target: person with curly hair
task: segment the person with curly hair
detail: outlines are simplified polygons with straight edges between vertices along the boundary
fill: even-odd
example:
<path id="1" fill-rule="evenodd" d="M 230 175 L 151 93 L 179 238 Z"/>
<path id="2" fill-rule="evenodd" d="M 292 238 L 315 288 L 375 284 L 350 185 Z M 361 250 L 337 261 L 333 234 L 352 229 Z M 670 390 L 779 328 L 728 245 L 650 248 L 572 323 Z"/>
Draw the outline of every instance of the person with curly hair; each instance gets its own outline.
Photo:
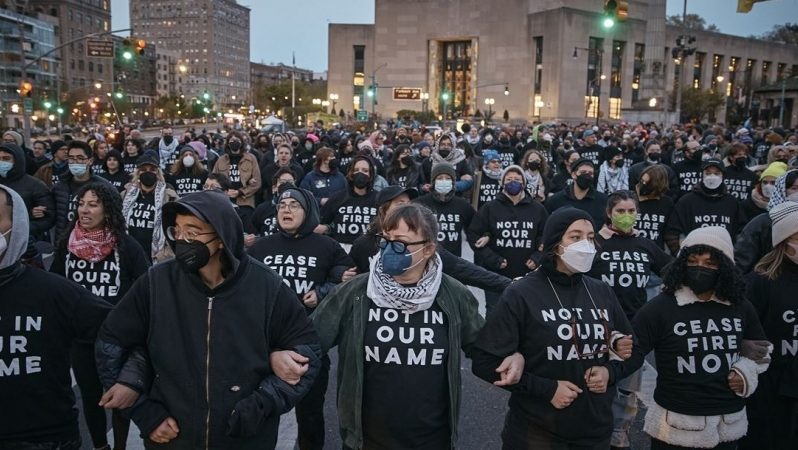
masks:
<path id="1" fill-rule="evenodd" d="M 118 303 L 136 279 L 147 271 L 149 265 L 143 249 L 135 239 L 127 234 L 127 226 L 122 211 L 122 201 L 116 189 L 108 183 L 94 183 L 85 184 L 77 193 L 78 204 L 76 217 L 72 220 L 56 250 L 50 271 L 82 286 L 95 295 L 112 304 Z M 106 433 L 106 414 L 100 403 L 103 391 L 96 369 L 93 342 L 78 342 L 71 347 L 72 366 L 81 394 L 84 414 L 95 449 L 107 446 Z M 114 449 L 125 449 L 130 422 L 122 416 L 118 409 L 113 409 Z"/>
<path id="2" fill-rule="evenodd" d="M 627 362 L 629 370 L 636 370 L 650 351 L 654 351 L 658 375 L 652 403 L 646 414 L 644 431 L 651 436 L 651 450 L 686 448 L 734 449 L 748 428 L 745 406 L 746 398 L 755 391 L 759 374 L 767 369 L 769 361 L 767 355 L 771 349 L 753 306 L 745 297 L 745 283 L 734 263 L 734 254 L 731 236 L 725 228 L 716 226 L 694 229 L 683 241 L 675 261 L 666 269 L 662 293 L 644 305 L 632 319 L 636 341 L 631 357 Z"/>

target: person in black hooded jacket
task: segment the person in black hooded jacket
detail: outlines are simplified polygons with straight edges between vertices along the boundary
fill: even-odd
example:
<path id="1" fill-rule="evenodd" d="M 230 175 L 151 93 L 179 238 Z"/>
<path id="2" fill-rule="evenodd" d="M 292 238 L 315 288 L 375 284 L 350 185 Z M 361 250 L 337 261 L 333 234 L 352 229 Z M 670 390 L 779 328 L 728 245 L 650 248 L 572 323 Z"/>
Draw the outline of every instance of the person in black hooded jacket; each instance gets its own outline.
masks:
<path id="1" fill-rule="evenodd" d="M 288 187 L 280 191 L 277 205 L 278 215 L 277 225 L 279 232 L 260 240 L 249 249 L 249 255 L 275 270 L 292 289 L 310 314 L 336 284 L 341 281 L 341 276 L 354 263 L 341 246 L 330 237 L 313 232 L 319 221 L 318 209 L 315 198 L 309 191 L 294 187 Z M 330 362 L 326 354 L 322 359 L 321 369 L 310 391 L 296 406 L 299 448 L 303 450 L 321 450 L 324 446 L 324 403 Z"/>
<path id="2" fill-rule="evenodd" d="M 142 394 L 131 410 L 131 418 L 137 424 L 149 447 L 172 449 L 215 448 L 258 449 L 275 447 L 280 415 L 288 411 L 310 388 L 319 370 L 320 347 L 318 338 L 297 297 L 274 271 L 245 254 L 243 226 L 228 197 L 223 193 L 213 190 L 188 195 L 163 207 L 163 230 L 177 257 L 156 265 L 137 281 L 108 317 L 103 325 L 95 347 L 100 377 L 106 387 L 115 378 L 125 352 L 137 346 L 146 348 L 155 376 L 152 386 Z M 292 385 L 278 378 L 281 357 L 287 354 L 307 365 L 305 374 Z"/>
<path id="3" fill-rule="evenodd" d="M 28 211 L 30 224 L 30 234 L 35 238 L 39 238 L 55 224 L 55 205 L 50 191 L 45 183 L 39 179 L 26 173 L 24 152 L 21 148 L 13 144 L 0 144 L 0 184 L 15 190 L 22 198 Z M 4 172 L 2 168 L 3 164 L 12 166 L 9 170 Z"/>
<path id="4" fill-rule="evenodd" d="M 688 234 L 696 228 L 712 226 L 720 226 L 728 230 L 733 240 L 741 230 L 745 221 L 744 212 L 738 200 L 726 192 L 723 182 L 724 166 L 720 160 L 710 159 L 703 163 L 703 174 L 701 184 L 695 186 L 691 192 L 681 197 L 676 204 L 666 227 L 665 240 L 672 254 L 677 254 L 679 247 L 679 236 Z"/>

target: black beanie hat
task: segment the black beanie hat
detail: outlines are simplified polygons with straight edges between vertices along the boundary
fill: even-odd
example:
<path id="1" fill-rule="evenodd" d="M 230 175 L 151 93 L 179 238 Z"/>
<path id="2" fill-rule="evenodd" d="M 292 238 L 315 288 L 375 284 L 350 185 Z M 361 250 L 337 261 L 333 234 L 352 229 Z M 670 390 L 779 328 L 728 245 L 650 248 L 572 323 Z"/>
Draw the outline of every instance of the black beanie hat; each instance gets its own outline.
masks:
<path id="1" fill-rule="evenodd" d="M 592 218 L 587 212 L 570 206 L 557 209 L 547 219 L 543 232 L 543 237 L 544 253 L 547 255 L 551 253 L 555 246 L 560 243 L 564 234 L 570 225 L 578 220 L 583 219 L 588 221 L 592 224 Z"/>
<path id="2" fill-rule="evenodd" d="M 307 200 L 301 191 L 295 187 L 287 187 L 281 194 L 278 202 L 284 199 L 288 199 L 289 198 L 297 201 L 306 213 L 308 212 L 308 205 Z"/>

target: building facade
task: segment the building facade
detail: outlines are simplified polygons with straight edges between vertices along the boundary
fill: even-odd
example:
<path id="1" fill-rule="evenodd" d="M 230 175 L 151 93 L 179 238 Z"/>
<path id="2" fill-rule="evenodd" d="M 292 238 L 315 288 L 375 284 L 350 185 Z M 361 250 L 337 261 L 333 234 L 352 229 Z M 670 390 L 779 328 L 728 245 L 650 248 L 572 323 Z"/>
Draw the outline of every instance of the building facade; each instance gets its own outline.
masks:
<path id="1" fill-rule="evenodd" d="M 329 24 L 328 91 L 338 93 L 345 110 L 373 110 L 386 119 L 400 110 L 431 110 L 449 118 L 470 117 L 478 110 L 507 111 L 512 120 L 524 121 L 595 121 L 597 115 L 603 120 L 654 120 L 668 123 L 674 121 L 672 94 L 677 87 L 679 67 L 686 67 L 683 84 L 722 92 L 728 97 L 750 103 L 752 89 L 780 79 L 798 63 L 798 47 L 711 32 L 690 30 L 697 52 L 675 65 L 671 52 L 683 30 L 666 24 L 665 0 L 629 1 L 629 18 L 608 30 L 602 26 L 602 2 L 586 0 L 498 0 L 487 2 L 472 0 L 376 0 L 374 25 Z M 715 120 L 724 122 L 725 109 L 712 112 Z M 375 96 L 369 96 L 369 86 L 375 86 Z"/>
<path id="2" fill-rule="evenodd" d="M 51 16 L 57 19 L 55 30 L 58 45 L 69 43 L 60 50 L 59 90 L 62 99 L 79 99 L 93 94 L 93 87 L 97 82 L 106 85 L 112 82 L 112 62 L 109 58 L 88 57 L 86 47 L 86 41 L 78 39 L 89 34 L 111 32 L 111 0 L 28 0 L 28 7 L 31 12 Z"/>
<path id="3" fill-rule="evenodd" d="M 250 62 L 250 80 L 253 87 L 260 85 L 264 86 L 275 85 L 279 84 L 285 81 L 290 81 L 293 75 L 297 81 L 312 82 L 314 78 L 312 70 L 305 69 L 288 66 L 282 63 L 271 65 L 260 63 Z"/>
<path id="4" fill-rule="evenodd" d="M 158 48 L 179 53 L 177 66 L 186 68 L 182 83 L 178 83 L 177 91 L 187 96 L 201 98 L 207 91 L 215 105 L 222 106 L 237 104 L 243 99 L 249 98 L 250 86 L 249 54 L 250 9 L 239 4 L 234 0 L 146 0 L 130 2 L 130 17 L 134 35 L 153 43 Z"/>
<path id="5" fill-rule="evenodd" d="M 167 96 L 178 96 L 182 93 L 182 89 L 188 69 L 187 65 L 180 63 L 180 53 L 175 50 L 167 50 L 156 46 L 156 75 L 157 81 L 156 88 L 158 97 Z"/>
<path id="6" fill-rule="evenodd" d="M 55 48 L 56 42 L 55 27 L 46 21 L 36 19 L 10 10 L 0 9 L 0 82 L 0 103 L 3 126 L 18 126 L 24 112 L 24 104 L 17 90 L 23 77 L 22 67 L 30 65 L 25 70 L 25 78 L 34 86 L 29 99 L 34 111 L 40 111 L 44 109 L 42 105 L 45 100 L 51 100 L 54 105 L 58 96 L 57 85 L 59 65 L 56 52 L 49 53 Z M 33 61 L 41 57 L 37 63 Z"/>

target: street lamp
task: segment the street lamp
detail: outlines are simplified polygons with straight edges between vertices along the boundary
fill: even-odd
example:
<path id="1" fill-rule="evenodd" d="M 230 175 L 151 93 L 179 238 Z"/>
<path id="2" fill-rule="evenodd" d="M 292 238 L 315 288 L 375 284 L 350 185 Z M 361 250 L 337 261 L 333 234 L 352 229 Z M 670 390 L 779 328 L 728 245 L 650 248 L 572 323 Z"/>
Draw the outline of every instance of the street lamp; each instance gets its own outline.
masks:
<path id="1" fill-rule="evenodd" d="M 334 115 L 335 111 L 336 105 L 339 98 L 339 95 L 336 93 L 331 93 L 329 96 L 329 97 L 332 102 L 332 112 Z"/>
<path id="2" fill-rule="evenodd" d="M 429 93 L 427 92 L 423 92 L 421 93 L 422 107 L 422 112 L 426 114 L 428 107 Z"/>
<path id="3" fill-rule="evenodd" d="M 444 91 L 441 96 L 441 98 L 443 102 L 444 111 L 443 112 L 443 121 L 447 120 L 448 116 L 448 105 L 449 93 L 446 91 Z"/>
<path id="4" fill-rule="evenodd" d="M 495 99 L 493 98 L 485 98 L 484 102 L 485 104 L 488 108 L 489 109 L 488 114 L 488 120 L 490 120 L 492 116 L 492 107 L 495 103 Z"/>

